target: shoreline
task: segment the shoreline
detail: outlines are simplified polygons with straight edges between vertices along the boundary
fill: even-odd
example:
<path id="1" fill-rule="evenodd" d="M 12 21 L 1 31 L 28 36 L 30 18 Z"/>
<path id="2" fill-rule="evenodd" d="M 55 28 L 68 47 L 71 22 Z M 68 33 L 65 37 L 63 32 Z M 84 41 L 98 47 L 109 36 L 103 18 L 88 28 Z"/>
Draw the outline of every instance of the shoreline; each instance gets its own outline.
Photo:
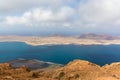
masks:
<path id="1" fill-rule="evenodd" d="M 74 37 L 37 37 L 33 36 L 35 37 L 31 36 L 33 37 L 29 37 L 15 36 L 0 36 L 0 42 L 23 42 L 29 45 L 35 46 L 48 45 L 72 45 L 70 44 L 77 45 L 120 45 L 120 39 L 112 40 L 104 40 L 100 39 L 102 40 L 88 39 L 82 39 Z"/>

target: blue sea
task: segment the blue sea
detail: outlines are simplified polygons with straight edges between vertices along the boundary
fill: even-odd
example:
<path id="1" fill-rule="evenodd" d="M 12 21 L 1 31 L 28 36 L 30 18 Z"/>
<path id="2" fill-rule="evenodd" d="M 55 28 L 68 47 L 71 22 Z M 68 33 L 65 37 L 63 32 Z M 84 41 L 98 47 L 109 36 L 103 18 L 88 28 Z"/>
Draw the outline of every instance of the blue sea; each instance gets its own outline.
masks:
<path id="1" fill-rule="evenodd" d="M 113 62 L 117 62 L 120 61 L 120 45 L 50 45 L 38 46 L 34 46 L 30 45 L 20 42 L 0 42 L 0 62 L 6 62 L 12 60 L 14 60 L 18 58 L 31 59 L 36 59 L 44 61 L 57 63 L 62 64 L 66 64 L 71 61 L 75 59 L 87 60 L 91 62 L 95 63 L 102 66 L 102 65 L 107 64 L 109 64 Z"/>

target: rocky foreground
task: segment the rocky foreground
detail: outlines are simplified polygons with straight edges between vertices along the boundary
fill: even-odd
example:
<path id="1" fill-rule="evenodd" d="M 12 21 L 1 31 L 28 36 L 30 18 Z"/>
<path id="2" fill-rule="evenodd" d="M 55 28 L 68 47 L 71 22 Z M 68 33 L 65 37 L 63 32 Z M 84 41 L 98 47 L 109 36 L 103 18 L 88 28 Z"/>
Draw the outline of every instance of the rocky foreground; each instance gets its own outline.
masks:
<path id="1" fill-rule="evenodd" d="M 12 68 L 12 66 L 10 64 L 6 63 L 0 64 L 0 80 L 120 80 L 120 65 L 119 61 L 118 63 L 113 63 L 109 65 L 106 65 L 102 67 L 99 66 L 90 62 L 81 60 L 75 60 L 71 62 L 66 65 L 66 66 L 55 69 L 51 69 L 43 70 L 35 72 L 31 71 L 27 68 L 24 66 L 23 66 L 19 68 Z"/>

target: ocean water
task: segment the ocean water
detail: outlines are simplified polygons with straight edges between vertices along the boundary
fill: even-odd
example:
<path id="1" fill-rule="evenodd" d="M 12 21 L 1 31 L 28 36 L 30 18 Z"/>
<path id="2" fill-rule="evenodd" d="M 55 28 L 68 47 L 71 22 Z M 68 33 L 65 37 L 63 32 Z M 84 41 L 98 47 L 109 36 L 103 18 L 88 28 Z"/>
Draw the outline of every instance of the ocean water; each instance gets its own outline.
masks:
<path id="1" fill-rule="evenodd" d="M 66 64 L 70 61 L 74 60 L 75 59 L 87 60 L 91 62 L 95 63 L 99 65 L 109 64 L 113 62 L 117 62 L 120 61 L 120 45 L 51 45 L 37 46 L 33 46 L 20 42 L 0 42 L 0 62 L 5 62 L 19 58 L 30 59 L 36 59 L 44 61 L 57 63 L 62 64 Z"/>

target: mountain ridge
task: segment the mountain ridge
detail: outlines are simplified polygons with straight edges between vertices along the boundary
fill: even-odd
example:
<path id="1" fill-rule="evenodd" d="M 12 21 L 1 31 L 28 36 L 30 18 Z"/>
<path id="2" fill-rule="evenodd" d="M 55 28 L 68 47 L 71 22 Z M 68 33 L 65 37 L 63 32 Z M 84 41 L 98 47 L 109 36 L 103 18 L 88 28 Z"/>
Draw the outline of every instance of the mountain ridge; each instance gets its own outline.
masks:
<path id="1" fill-rule="evenodd" d="M 91 39 L 102 40 L 100 39 L 105 40 L 113 40 L 120 39 L 120 36 L 115 36 L 107 34 L 99 34 L 91 33 L 87 33 L 85 34 L 81 34 L 79 38 L 86 39 Z"/>

